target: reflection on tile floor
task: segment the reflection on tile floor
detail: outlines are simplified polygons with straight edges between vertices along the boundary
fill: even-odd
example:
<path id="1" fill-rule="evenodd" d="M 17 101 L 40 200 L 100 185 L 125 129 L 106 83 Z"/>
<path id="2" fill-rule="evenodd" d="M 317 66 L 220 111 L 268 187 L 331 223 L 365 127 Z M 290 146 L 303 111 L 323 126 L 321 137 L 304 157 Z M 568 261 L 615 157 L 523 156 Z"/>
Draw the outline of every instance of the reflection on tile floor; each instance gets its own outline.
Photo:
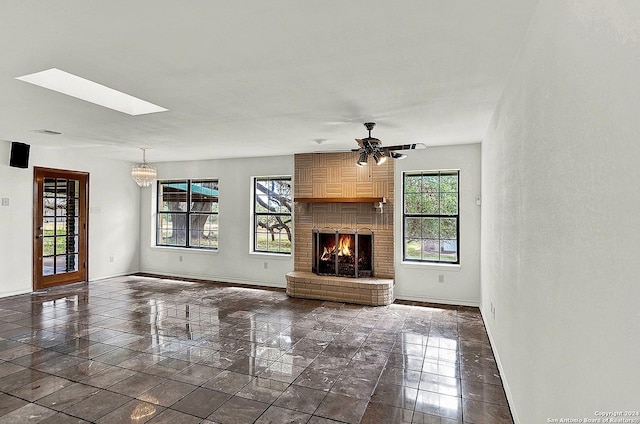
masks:
<path id="1" fill-rule="evenodd" d="M 382 308 L 288 298 L 283 291 L 138 276 L 127 276 L 0 299 L 0 423 L 224 423 L 440 423 L 513 423 L 497 368 L 478 309 L 396 303 Z"/>

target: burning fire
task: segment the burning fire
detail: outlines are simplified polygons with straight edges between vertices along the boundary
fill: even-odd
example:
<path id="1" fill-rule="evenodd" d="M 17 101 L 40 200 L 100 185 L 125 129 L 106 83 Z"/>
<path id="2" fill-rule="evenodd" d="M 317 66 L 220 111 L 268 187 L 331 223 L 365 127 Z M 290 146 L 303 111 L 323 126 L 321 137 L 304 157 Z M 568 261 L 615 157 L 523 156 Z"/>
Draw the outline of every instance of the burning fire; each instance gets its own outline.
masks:
<path id="1" fill-rule="evenodd" d="M 337 251 L 338 251 L 338 256 L 351 256 L 351 237 L 345 236 L 341 236 L 339 240 L 339 243 Z"/>
<path id="2" fill-rule="evenodd" d="M 352 238 L 347 235 L 341 235 L 338 241 L 338 246 L 324 247 L 323 252 L 321 256 L 321 260 L 325 261 L 330 260 L 332 255 L 343 256 L 352 256 L 351 249 Z"/>

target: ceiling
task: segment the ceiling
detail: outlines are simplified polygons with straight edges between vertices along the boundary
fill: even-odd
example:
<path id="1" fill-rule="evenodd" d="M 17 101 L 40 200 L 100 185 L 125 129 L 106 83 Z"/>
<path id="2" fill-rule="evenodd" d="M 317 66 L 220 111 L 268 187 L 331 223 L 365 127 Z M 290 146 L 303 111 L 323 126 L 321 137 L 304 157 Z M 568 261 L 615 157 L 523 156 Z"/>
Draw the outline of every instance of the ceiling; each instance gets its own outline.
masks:
<path id="1" fill-rule="evenodd" d="M 76 0 L 54 1 L 3 0 L 0 4 L 0 97 L 0 140 L 25 142 L 32 145 L 82 149 L 94 155 L 132 161 L 141 160 L 140 146 L 147 148 L 148 162 L 276 155 L 357 148 L 354 139 L 367 136 L 363 123 L 372 120 L 378 123 L 372 135 L 387 145 L 422 142 L 429 146 L 481 142 L 538 0 L 428 0 L 378 1 L 350 0 L 190 1 L 124 0 L 96 1 Z M 167 108 L 168 112 L 130 116 L 14 79 L 19 76 L 51 68 L 58 68 Z M 55 136 L 32 132 L 42 128 L 63 133 Z"/>

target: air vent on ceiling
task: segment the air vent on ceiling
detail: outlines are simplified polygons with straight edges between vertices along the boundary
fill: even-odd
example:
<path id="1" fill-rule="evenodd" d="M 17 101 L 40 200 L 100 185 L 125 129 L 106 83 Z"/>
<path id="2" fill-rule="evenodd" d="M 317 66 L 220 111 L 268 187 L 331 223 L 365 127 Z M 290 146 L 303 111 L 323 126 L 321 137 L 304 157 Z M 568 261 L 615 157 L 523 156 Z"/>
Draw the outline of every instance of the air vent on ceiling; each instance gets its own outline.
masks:
<path id="1" fill-rule="evenodd" d="M 48 135 L 59 135 L 63 133 L 59 132 L 58 132 L 46 129 L 37 129 L 35 130 L 31 130 L 31 132 Z"/>

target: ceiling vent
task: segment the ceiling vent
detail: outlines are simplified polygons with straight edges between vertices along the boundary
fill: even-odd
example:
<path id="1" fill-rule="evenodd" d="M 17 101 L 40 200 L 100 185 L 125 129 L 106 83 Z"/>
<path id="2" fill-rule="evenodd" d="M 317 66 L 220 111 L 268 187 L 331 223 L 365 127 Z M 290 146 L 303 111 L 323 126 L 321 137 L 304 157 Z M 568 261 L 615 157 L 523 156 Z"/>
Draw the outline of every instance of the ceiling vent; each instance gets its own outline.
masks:
<path id="1" fill-rule="evenodd" d="M 37 129 L 35 130 L 31 130 L 31 132 L 48 135 L 60 135 L 63 133 L 45 129 Z"/>

